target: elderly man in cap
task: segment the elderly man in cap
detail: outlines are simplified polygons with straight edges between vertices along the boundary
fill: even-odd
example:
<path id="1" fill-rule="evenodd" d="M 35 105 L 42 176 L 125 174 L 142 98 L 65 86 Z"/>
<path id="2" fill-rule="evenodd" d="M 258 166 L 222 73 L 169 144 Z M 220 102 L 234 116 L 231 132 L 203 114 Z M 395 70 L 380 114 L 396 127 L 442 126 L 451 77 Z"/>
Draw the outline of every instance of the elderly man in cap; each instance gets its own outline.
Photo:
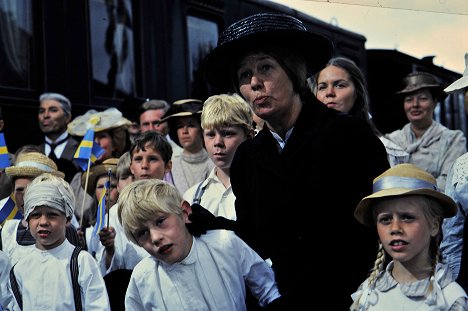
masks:
<path id="1" fill-rule="evenodd" d="M 43 173 L 47 173 L 64 178 L 64 173 L 57 170 L 56 164 L 49 158 L 43 154 L 38 152 L 27 152 L 19 154 L 14 166 L 8 167 L 5 170 L 7 175 L 11 177 L 13 185 L 13 190 L 12 194 L 17 210 L 24 216 L 23 197 L 26 189 L 33 179 Z M 27 228 L 28 224 L 25 218 L 13 219 L 6 220 L 0 232 L 0 249 L 7 253 L 13 265 L 21 258 L 30 252 L 31 248 L 34 248 L 35 240 Z M 77 233 L 74 226 L 67 226 L 67 238 L 73 245 L 79 245 Z M 0 206 L 4 207 L 10 197 L 7 197 L 0 201 Z"/>
<path id="2" fill-rule="evenodd" d="M 67 131 L 67 126 L 72 117 L 71 112 L 71 105 L 70 100 L 61 94 L 57 93 L 43 93 L 39 98 L 40 104 L 38 114 L 38 118 L 40 130 L 45 134 L 45 141 L 40 145 L 41 151 L 53 160 L 57 165 L 59 170 L 65 173 L 65 181 L 70 182 L 75 174 L 79 171 L 79 167 L 73 162 L 73 157 L 78 146 L 79 142 L 69 135 Z"/>
<path id="3" fill-rule="evenodd" d="M 455 160 L 448 174 L 445 192 L 448 196 L 452 197 L 459 207 L 458 211 L 455 217 L 444 220 L 443 227 L 444 238 L 441 244 L 441 251 L 443 256 L 451 268 L 453 275 L 462 286 L 467 290 L 468 288 L 468 248 L 463 246 L 466 238 L 468 240 L 468 219 L 466 216 L 468 212 L 468 153 L 466 153 Z M 464 101 L 465 109 L 468 113 L 468 53 L 465 53 L 465 59 L 466 67 L 462 77 L 451 84 L 444 91 L 451 94 L 457 94 L 464 95 Z"/>
<path id="4" fill-rule="evenodd" d="M 434 176 L 437 180 L 437 186 L 444 192 L 448 171 L 456 158 L 462 155 L 466 150 L 466 140 L 463 132 L 459 130 L 451 130 L 434 120 L 433 116 L 437 103 L 444 100 L 447 95 L 434 75 L 424 72 L 415 72 L 407 75 L 403 80 L 403 89 L 397 92 L 397 96 L 402 103 L 407 118 L 409 122 L 401 129 L 383 136 L 399 147 L 408 154 L 407 159 L 403 162 L 415 164 Z"/>

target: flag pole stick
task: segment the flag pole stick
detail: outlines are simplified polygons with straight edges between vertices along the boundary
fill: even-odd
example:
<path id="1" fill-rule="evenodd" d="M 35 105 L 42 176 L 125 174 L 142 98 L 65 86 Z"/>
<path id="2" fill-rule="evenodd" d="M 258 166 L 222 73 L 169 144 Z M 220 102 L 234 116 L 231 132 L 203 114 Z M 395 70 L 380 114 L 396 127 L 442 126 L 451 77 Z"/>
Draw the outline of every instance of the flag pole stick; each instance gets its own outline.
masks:
<path id="1" fill-rule="evenodd" d="M 109 168 L 108 171 L 108 185 L 109 189 L 107 189 L 106 198 L 106 205 L 107 223 L 107 228 L 109 228 L 110 212 L 110 193 L 112 188 L 111 183 L 111 168 Z"/>
<path id="2" fill-rule="evenodd" d="M 80 226 L 81 228 L 82 226 L 83 218 L 85 202 L 87 193 L 88 182 L 89 178 L 89 174 L 91 159 L 91 157 L 89 157 L 88 160 L 86 175 L 85 185 L 84 189 L 82 205 L 81 209 Z"/>

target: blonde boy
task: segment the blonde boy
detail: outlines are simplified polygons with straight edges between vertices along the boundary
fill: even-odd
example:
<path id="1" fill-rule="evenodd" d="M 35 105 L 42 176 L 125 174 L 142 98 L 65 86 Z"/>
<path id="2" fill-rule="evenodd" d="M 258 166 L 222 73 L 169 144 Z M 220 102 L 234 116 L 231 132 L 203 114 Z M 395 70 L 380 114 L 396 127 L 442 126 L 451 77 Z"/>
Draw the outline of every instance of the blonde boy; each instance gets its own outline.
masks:
<path id="1" fill-rule="evenodd" d="M 213 230 L 199 238 L 193 237 L 186 227 L 190 206 L 173 186 L 164 181 L 153 179 L 137 181 L 124 188 L 118 200 L 118 215 L 126 235 L 129 240 L 145 249 L 152 257 L 141 260 L 134 268 L 126 294 L 125 305 L 127 310 L 245 310 L 246 283 L 263 308 L 280 297 L 271 268 L 249 247 L 231 231 Z"/>
<path id="2" fill-rule="evenodd" d="M 254 134 L 253 127 L 252 113 L 248 104 L 238 94 L 222 94 L 209 97 L 204 104 L 201 117 L 205 147 L 211 159 L 215 164 L 215 166 L 206 180 L 193 186 L 184 193 L 184 199 L 191 203 L 198 203 L 216 216 L 220 216 L 232 220 L 236 220 L 236 215 L 234 203 L 235 197 L 232 191 L 230 180 L 230 169 L 231 163 L 238 146 L 247 139 L 252 138 Z"/>

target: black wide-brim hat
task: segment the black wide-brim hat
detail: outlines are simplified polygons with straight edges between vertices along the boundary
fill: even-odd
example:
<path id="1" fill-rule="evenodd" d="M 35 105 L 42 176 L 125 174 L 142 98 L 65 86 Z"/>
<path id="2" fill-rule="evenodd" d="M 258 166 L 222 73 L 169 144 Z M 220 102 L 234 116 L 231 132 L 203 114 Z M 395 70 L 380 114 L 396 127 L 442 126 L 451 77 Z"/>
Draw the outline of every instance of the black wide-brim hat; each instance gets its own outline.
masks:
<path id="1" fill-rule="evenodd" d="M 406 96 L 408 94 L 419 90 L 425 88 L 430 88 L 434 95 L 438 101 L 442 101 L 446 98 L 448 94 L 444 92 L 443 87 L 438 81 L 436 77 L 430 73 L 424 72 L 414 72 L 409 74 L 402 80 L 402 84 L 404 88 L 396 93 L 397 96 L 401 98 Z"/>
<path id="2" fill-rule="evenodd" d="M 278 47 L 283 47 L 288 48 L 304 56 L 308 67 L 309 73 L 314 73 L 324 68 L 326 64 L 332 55 L 333 45 L 331 41 L 325 37 L 308 31 L 301 21 L 294 17 L 282 14 L 261 13 L 252 15 L 234 23 L 225 29 L 219 37 L 217 47 L 212 50 L 204 59 L 203 68 L 205 73 L 205 77 L 209 83 L 223 91 L 232 91 L 231 72 L 233 62 L 237 61 L 239 57 L 249 51 L 253 51 L 259 48 Z"/>

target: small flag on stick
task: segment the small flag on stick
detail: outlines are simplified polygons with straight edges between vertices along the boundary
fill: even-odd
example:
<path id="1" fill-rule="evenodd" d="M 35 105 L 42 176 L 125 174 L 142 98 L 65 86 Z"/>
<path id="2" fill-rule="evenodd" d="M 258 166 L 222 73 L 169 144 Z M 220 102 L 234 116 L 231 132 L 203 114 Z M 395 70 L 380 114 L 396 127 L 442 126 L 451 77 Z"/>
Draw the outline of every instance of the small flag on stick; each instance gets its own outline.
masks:
<path id="1" fill-rule="evenodd" d="M 87 171 L 88 167 L 88 162 L 93 163 L 104 153 L 104 149 L 100 147 L 97 143 L 94 142 L 94 133 L 93 129 L 88 129 L 82 141 L 76 151 L 74 157 L 75 160 L 78 164 L 83 170 L 83 171 Z"/>
<path id="2" fill-rule="evenodd" d="M 105 224 L 106 208 L 107 195 L 108 191 L 110 194 L 110 184 L 107 180 L 104 187 L 104 191 L 103 191 L 99 200 L 96 217 L 96 222 L 94 226 L 93 233 L 91 234 L 95 235 L 99 234 L 100 231 L 104 228 Z"/>
<path id="3" fill-rule="evenodd" d="M 9 155 L 5 140 L 4 135 L 3 133 L 0 133 L 0 169 L 7 167 L 8 167 L 12 164 L 10 164 Z"/>
<path id="4" fill-rule="evenodd" d="M 12 196 L 13 195 L 10 195 L 3 206 L 1 207 L 0 208 L 0 223 L 3 227 L 3 225 L 6 220 L 15 219 L 22 219 L 23 215 L 20 213 Z"/>

